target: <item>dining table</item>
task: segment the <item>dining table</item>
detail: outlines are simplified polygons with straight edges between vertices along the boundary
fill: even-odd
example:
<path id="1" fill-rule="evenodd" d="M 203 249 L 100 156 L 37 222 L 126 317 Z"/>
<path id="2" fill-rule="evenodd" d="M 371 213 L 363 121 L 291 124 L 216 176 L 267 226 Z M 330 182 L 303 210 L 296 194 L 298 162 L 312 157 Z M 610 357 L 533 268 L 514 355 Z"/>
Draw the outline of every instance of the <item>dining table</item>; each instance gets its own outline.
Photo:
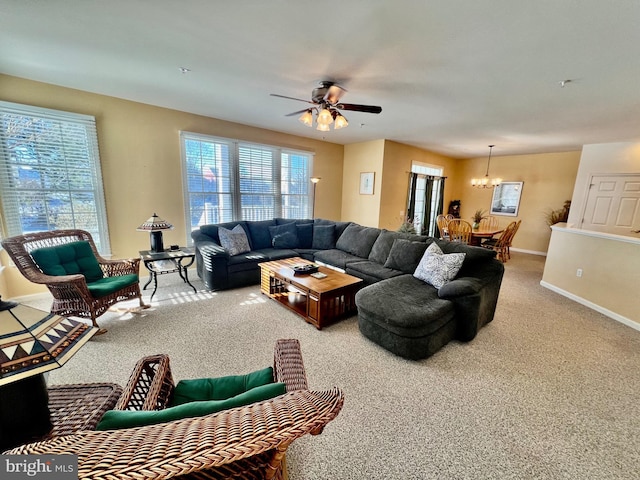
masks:
<path id="1" fill-rule="evenodd" d="M 503 232 L 505 227 L 481 227 L 476 229 L 472 229 L 471 236 L 470 245 L 476 246 L 480 246 L 483 239 L 493 238 L 492 237 Z"/>

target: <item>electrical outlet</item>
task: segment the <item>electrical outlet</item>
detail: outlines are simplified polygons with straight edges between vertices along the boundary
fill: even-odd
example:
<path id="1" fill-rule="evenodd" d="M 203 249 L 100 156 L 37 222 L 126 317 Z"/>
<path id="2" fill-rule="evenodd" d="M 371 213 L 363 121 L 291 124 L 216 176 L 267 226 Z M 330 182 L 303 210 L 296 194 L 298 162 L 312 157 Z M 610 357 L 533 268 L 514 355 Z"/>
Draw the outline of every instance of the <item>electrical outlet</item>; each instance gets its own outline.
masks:
<path id="1" fill-rule="evenodd" d="M 576 276 L 578 277 L 582 277 L 583 271 L 581 268 L 578 268 L 576 272 Z"/>

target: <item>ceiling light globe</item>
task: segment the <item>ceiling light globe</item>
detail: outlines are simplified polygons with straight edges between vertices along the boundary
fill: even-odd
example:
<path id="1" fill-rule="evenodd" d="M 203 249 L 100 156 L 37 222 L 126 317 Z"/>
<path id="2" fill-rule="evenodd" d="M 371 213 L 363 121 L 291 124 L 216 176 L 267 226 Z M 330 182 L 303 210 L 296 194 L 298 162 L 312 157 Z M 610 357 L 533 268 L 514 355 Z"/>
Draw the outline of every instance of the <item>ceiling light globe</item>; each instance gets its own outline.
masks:
<path id="1" fill-rule="evenodd" d="M 317 119 L 317 123 L 320 124 L 329 126 L 333 121 L 333 119 L 331 113 L 328 109 L 324 108 L 319 113 Z"/>
<path id="2" fill-rule="evenodd" d="M 343 128 L 347 126 L 348 126 L 348 122 L 346 118 L 340 114 L 337 114 L 335 121 L 334 128 L 335 130 Z"/>
<path id="3" fill-rule="evenodd" d="M 323 124 L 318 122 L 316 129 L 324 132 L 330 131 L 329 125 L 327 124 Z"/>
<path id="4" fill-rule="evenodd" d="M 309 127 L 312 127 L 313 123 L 313 117 L 311 111 L 312 110 L 307 110 L 299 117 L 299 121 L 305 125 Z"/>

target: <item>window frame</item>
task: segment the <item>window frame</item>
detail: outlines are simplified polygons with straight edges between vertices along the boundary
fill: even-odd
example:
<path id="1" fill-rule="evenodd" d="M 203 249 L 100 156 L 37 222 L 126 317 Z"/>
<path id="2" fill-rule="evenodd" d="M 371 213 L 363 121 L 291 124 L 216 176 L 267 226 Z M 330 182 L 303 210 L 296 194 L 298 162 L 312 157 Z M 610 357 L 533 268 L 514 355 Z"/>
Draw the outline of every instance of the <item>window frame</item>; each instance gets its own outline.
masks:
<path id="1" fill-rule="evenodd" d="M 44 188 L 30 190 L 40 193 L 40 198 L 44 205 L 57 195 L 68 194 L 71 201 L 70 217 L 74 226 L 67 228 L 78 228 L 90 231 L 101 254 L 105 256 L 111 256 L 104 190 L 95 117 L 88 115 L 10 102 L 0 101 L 0 120 L 4 121 L 4 117 L 9 115 L 20 116 L 36 120 L 49 121 L 60 126 L 69 125 L 85 130 L 82 139 L 83 149 L 75 149 L 57 159 L 54 167 L 65 172 L 66 188 Z M 12 166 L 25 164 L 11 159 L 6 143 L 9 138 L 0 128 L 0 210 L 2 217 L 0 224 L 0 237 L 8 237 L 42 230 L 23 231 L 23 218 L 20 211 L 18 192 L 10 171 Z M 84 192 L 90 192 L 93 197 L 96 230 L 77 225 L 77 213 L 74 213 L 73 204 L 74 195 L 80 195 Z M 68 174 L 82 158 L 87 162 L 91 178 L 91 189 L 72 187 Z M 43 144 L 58 148 L 57 152 L 64 151 L 64 144 L 50 142 Z M 39 170 L 47 167 L 42 164 L 37 164 Z M 52 227 L 47 217 L 47 227 Z M 43 158 L 36 156 L 34 160 Z M 72 139 L 77 141 L 80 137 Z"/>
<path id="2" fill-rule="evenodd" d="M 224 179 L 224 183 L 228 183 L 228 191 L 217 182 L 215 191 L 206 192 L 201 190 L 203 196 L 209 195 L 229 195 L 231 206 L 221 210 L 217 206 L 218 212 L 222 211 L 223 215 L 215 221 L 206 223 L 220 223 L 245 220 L 242 203 L 243 198 L 253 195 L 273 198 L 272 206 L 273 214 L 269 213 L 265 218 L 259 218 L 255 220 L 264 220 L 278 217 L 287 218 L 288 213 L 285 209 L 287 203 L 287 197 L 292 196 L 306 197 L 306 211 L 304 215 L 310 218 L 314 199 L 310 179 L 312 175 L 315 152 L 275 145 L 265 144 L 185 131 L 179 131 L 180 145 L 187 246 L 192 244 L 191 232 L 198 227 L 192 223 L 192 195 L 199 192 L 190 189 L 190 180 L 198 177 L 189 172 L 190 165 L 187 160 L 187 141 L 190 140 L 220 145 L 221 151 L 215 153 L 213 157 L 208 159 L 213 163 L 226 162 L 230 171 L 224 176 L 215 176 L 219 169 L 213 173 L 214 177 Z M 242 179 L 241 168 L 251 164 L 246 162 L 251 155 L 247 156 L 240 153 L 244 149 L 254 149 L 272 153 L 271 173 L 270 177 L 271 187 L 270 192 L 259 192 L 253 193 L 241 190 Z M 305 193 L 301 194 L 287 192 L 283 190 L 283 172 L 284 156 L 299 155 L 306 157 L 306 170 Z M 226 147 L 229 158 L 225 159 L 222 150 Z M 206 207 L 202 211 L 206 216 Z M 255 166 L 260 166 L 259 160 Z M 262 165 L 268 167 L 267 162 Z M 226 218 L 230 214 L 232 219 Z M 205 177 L 201 172 L 200 176 Z"/>

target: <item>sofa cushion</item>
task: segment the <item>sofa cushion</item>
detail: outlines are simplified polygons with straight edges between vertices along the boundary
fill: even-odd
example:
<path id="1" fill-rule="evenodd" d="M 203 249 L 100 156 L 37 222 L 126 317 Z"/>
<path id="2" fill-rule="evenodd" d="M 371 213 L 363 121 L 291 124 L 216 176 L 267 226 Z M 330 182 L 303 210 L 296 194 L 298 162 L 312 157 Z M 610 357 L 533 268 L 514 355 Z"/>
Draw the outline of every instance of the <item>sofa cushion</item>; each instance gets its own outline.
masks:
<path id="1" fill-rule="evenodd" d="M 98 430 L 108 430 L 137 427 L 168 422 L 185 418 L 202 416 L 237 407 L 251 404 L 257 402 L 267 400 L 286 393 L 286 385 L 282 383 L 273 383 L 256 387 L 250 390 L 225 400 L 195 401 L 160 410 L 146 411 L 124 410 L 110 410 L 105 413 L 96 428 Z"/>
<path id="2" fill-rule="evenodd" d="M 245 392 L 259 386 L 274 383 L 273 370 L 272 366 L 243 375 L 236 375 L 213 378 L 202 378 L 182 380 L 178 382 L 174 389 L 169 406 L 174 406 L 194 401 L 222 400 L 230 398 Z"/>
<path id="3" fill-rule="evenodd" d="M 138 274 L 128 274 L 102 278 L 93 282 L 87 283 L 87 288 L 94 298 L 100 298 L 111 294 L 131 285 L 136 284 L 139 282 Z"/>
<path id="4" fill-rule="evenodd" d="M 294 257 L 298 255 L 296 250 L 291 249 L 277 248 L 267 248 L 265 249 L 257 250 L 250 253 L 266 257 L 266 259 L 271 260 L 277 260 L 281 259 Z M 264 261 L 263 259 L 259 261 Z"/>
<path id="5" fill-rule="evenodd" d="M 319 225 L 335 225 L 335 238 L 337 239 L 341 236 L 344 231 L 352 222 L 344 222 L 331 220 L 321 219 L 314 219 L 314 226 Z"/>
<path id="6" fill-rule="evenodd" d="M 298 247 L 305 249 L 311 249 L 313 244 L 313 223 L 303 223 L 305 224 L 296 223 L 296 227 L 299 243 Z"/>
<path id="7" fill-rule="evenodd" d="M 219 227 L 218 232 L 220 240 L 220 245 L 227 250 L 231 256 L 240 254 L 251 251 L 248 239 L 244 228 L 240 225 L 236 225 L 231 231 L 223 227 Z"/>
<path id="8" fill-rule="evenodd" d="M 426 242 L 416 242 L 399 238 L 393 241 L 393 245 L 384 266 L 388 268 L 401 271 L 404 273 L 414 273 L 424 254 L 427 248 Z"/>
<path id="9" fill-rule="evenodd" d="M 392 248 L 394 240 L 399 239 L 404 239 L 417 242 L 433 241 L 432 237 L 392 231 L 382 229 L 380 234 L 373 245 L 370 253 L 368 259 L 384 265 Z"/>
<path id="10" fill-rule="evenodd" d="M 438 330 L 443 326 L 453 320 L 455 313 L 453 304 L 450 300 L 440 299 L 435 288 L 409 275 L 405 274 L 373 284 L 358 291 L 355 298 L 359 314 L 392 332 L 403 337 L 413 338 L 428 335 Z"/>
<path id="11" fill-rule="evenodd" d="M 199 232 L 209 237 L 214 241 L 220 245 L 219 228 L 225 228 L 229 230 L 233 229 L 236 225 L 242 225 L 246 232 L 247 230 L 248 232 L 245 221 L 236 221 L 232 222 L 229 222 L 217 224 L 209 224 L 203 225 L 199 227 Z M 194 236 L 192 234 L 192 239 Z"/>
<path id="12" fill-rule="evenodd" d="M 381 230 L 377 228 L 367 227 L 352 223 L 353 224 L 348 225 L 342 234 L 338 239 L 336 243 L 336 248 L 352 254 L 364 259 L 368 258 L 373 245 L 380 234 Z"/>
<path id="13" fill-rule="evenodd" d="M 390 278 L 401 275 L 405 272 L 385 267 L 377 262 L 373 262 L 369 260 L 362 260 L 360 261 L 351 261 L 346 264 L 345 272 L 363 279 L 368 283 L 374 283 L 381 280 Z"/>
<path id="14" fill-rule="evenodd" d="M 338 249 L 331 249 L 327 250 L 320 250 L 315 253 L 315 260 L 344 270 L 349 263 L 354 262 L 360 262 L 364 259 Z"/>
<path id="15" fill-rule="evenodd" d="M 275 219 L 276 225 L 279 225 L 293 222 L 294 223 L 298 225 L 301 224 L 312 224 L 314 223 L 314 219 L 296 219 L 288 218 L 276 217 Z"/>
<path id="16" fill-rule="evenodd" d="M 314 225 L 313 229 L 312 248 L 315 249 L 331 249 L 335 248 L 335 234 L 336 224 Z"/>
<path id="17" fill-rule="evenodd" d="M 275 248 L 296 248 L 300 246 L 296 224 L 292 222 L 286 224 L 271 226 L 268 228 L 271 236 L 271 246 Z M 265 248 L 264 246 L 259 248 Z"/>
<path id="18" fill-rule="evenodd" d="M 465 258 L 460 273 L 461 276 L 471 275 L 476 276 L 479 270 L 480 270 L 497 255 L 495 250 L 491 249 L 463 244 L 459 242 L 453 242 L 441 240 L 437 240 L 438 245 L 440 246 L 443 253 L 465 253 Z"/>
<path id="19" fill-rule="evenodd" d="M 250 245 L 252 250 L 256 250 L 271 247 L 272 245 L 272 236 L 269 227 L 276 225 L 275 220 L 271 219 L 272 220 L 254 221 L 247 221 L 246 223 L 250 236 Z"/>
<path id="20" fill-rule="evenodd" d="M 413 275 L 417 278 L 437 288 L 441 287 L 448 282 L 454 279 L 461 267 L 465 257 L 466 253 L 458 253 L 444 254 L 437 243 L 433 242 L 426 250 L 420 262 Z"/>
<path id="21" fill-rule="evenodd" d="M 80 274 L 84 275 L 87 282 L 92 282 L 103 278 L 103 273 L 90 245 L 87 241 L 76 241 L 50 247 L 44 247 L 31 251 L 31 255 L 38 266 L 44 274 L 55 276 L 61 276 L 75 274 Z"/>

